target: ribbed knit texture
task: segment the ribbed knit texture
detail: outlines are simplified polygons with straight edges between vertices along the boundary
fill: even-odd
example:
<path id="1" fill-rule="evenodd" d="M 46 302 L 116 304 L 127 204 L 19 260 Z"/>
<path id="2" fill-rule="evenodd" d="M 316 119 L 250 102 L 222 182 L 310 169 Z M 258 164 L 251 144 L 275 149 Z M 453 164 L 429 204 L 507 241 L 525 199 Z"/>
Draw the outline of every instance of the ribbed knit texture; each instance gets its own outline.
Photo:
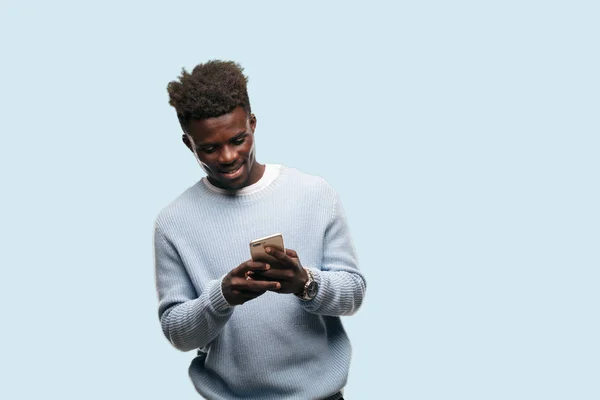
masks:
<path id="1" fill-rule="evenodd" d="M 277 179 L 259 192 L 239 196 L 216 193 L 210 190 L 201 181 L 187 190 L 159 214 L 155 227 L 155 249 L 156 281 L 159 300 L 159 317 L 164 334 L 175 347 L 183 351 L 200 350 L 188 369 L 196 390 L 207 399 L 294 399 L 303 400 L 324 398 L 343 388 L 347 379 L 351 356 L 351 347 L 339 316 L 353 314 L 361 305 L 366 289 L 365 279 L 358 270 L 357 259 L 341 204 L 335 191 L 325 180 L 283 166 Z M 242 305 L 230 306 L 222 295 L 221 281 L 229 271 L 250 258 L 249 241 L 275 233 L 283 233 L 285 247 L 296 250 L 303 267 L 311 268 L 320 288 L 314 300 L 303 301 L 291 294 L 267 293 Z"/>

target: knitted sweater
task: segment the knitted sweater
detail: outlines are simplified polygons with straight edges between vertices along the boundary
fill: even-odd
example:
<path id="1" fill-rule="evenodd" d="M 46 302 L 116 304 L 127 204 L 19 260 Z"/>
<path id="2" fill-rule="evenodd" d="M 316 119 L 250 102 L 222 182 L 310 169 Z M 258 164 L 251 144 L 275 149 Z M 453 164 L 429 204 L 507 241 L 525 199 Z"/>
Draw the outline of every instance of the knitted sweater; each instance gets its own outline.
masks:
<path id="1" fill-rule="evenodd" d="M 174 347 L 183 351 L 198 350 L 189 368 L 189 375 L 197 391 L 207 399 L 297 399 L 302 400 L 324 398 L 343 388 L 347 379 L 351 355 L 351 346 L 339 316 L 354 314 L 362 303 L 366 288 L 366 281 L 358 269 L 357 259 L 341 204 L 335 191 L 324 179 L 281 165 L 278 176 L 261 190 L 243 194 L 217 193 L 201 180 L 160 212 L 155 225 L 155 271 L 159 303 L 158 312 L 164 334 Z M 316 297 L 306 302 L 291 294 L 266 293 L 241 305 L 230 306 L 224 297 L 221 288 L 222 279 L 229 271 L 250 258 L 249 241 L 276 233 L 283 233 L 285 248 L 295 249 L 303 266 L 311 269 L 319 287 Z"/>

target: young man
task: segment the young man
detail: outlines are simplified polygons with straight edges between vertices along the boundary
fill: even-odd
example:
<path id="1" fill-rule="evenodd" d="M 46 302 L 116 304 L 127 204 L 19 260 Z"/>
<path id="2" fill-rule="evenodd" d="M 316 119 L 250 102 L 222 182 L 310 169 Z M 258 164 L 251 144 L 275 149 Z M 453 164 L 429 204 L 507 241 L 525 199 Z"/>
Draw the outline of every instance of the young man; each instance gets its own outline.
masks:
<path id="1" fill-rule="evenodd" d="M 341 204 L 334 189 L 324 180 L 281 165 L 259 164 L 255 157 L 255 130 L 257 121 L 251 110 L 242 68 L 234 62 L 210 61 L 194 68 L 191 74 L 184 70 L 178 80 L 168 83 L 169 103 L 175 108 L 183 132 L 182 141 L 195 157 L 207 176 L 191 187 L 159 213 L 155 226 L 155 264 L 160 320 L 163 332 L 172 345 L 182 351 L 198 350 L 189 368 L 189 375 L 197 391 L 207 399 L 340 399 L 347 380 L 352 348 L 339 317 L 355 313 L 362 303 L 366 288 L 365 279 L 358 270 L 357 259 Z M 250 260 L 249 241 L 277 233 L 283 234 L 286 250 L 271 249 L 269 262 Z"/>

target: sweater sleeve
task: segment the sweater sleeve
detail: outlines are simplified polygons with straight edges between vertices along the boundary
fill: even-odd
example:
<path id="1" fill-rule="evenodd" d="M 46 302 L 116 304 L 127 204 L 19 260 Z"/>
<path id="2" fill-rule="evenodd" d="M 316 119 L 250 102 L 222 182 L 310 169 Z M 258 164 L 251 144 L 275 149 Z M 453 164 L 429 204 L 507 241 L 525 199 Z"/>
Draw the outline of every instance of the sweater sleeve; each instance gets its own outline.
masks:
<path id="1" fill-rule="evenodd" d="M 306 311 L 316 314 L 331 316 L 353 315 L 360 307 L 366 292 L 366 280 L 359 270 L 356 252 L 351 237 L 343 208 L 336 193 L 331 218 L 324 235 L 324 251 L 322 263 L 320 268 L 310 268 L 319 288 L 316 296 L 312 300 L 306 301 L 300 300 Z"/>
<path id="2" fill-rule="evenodd" d="M 221 288 L 222 279 L 210 280 L 201 293 L 197 293 L 175 247 L 164 235 L 157 220 L 155 227 L 154 241 L 155 259 L 155 277 L 159 303 L 158 312 L 161 325 L 164 334 L 174 347 L 182 351 L 188 351 L 204 347 L 217 337 L 233 312 L 234 307 L 229 305 L 223 295 Z"/>

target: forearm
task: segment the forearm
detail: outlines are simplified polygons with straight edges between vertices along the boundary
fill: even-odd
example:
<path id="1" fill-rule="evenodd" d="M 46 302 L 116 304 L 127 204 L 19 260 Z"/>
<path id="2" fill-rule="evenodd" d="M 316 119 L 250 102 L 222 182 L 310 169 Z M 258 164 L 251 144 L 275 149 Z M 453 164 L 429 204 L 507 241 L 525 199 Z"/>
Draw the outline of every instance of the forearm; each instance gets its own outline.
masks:
<path id="1" fill-rule="evenodd" d="M 366 280 L 359 270 L 357 254 L 351 239 L 343 208 L 336 194 L 333 202 L 331 219 L 325 231 L 323 257 L 319 268 L 312 268 L 313 275 L 318 287 L 317 295 L 311 300 L 303 302 L 303 307 L 308 311 L 316 314 L 334 316 L 352 315 L 361 307 L 366 291 Z"/>
<path id="2" fill-rule="evenodd" d="M 221 285 L 222 279 L 217 279 L 206 282 L 201 292 L 193 284 L 178 251 L 171 241 L 167 239 L 158 221 L 155 226 L 155 262 L 156 286 L 159 300 L 158 313 L 163 333 L 173 346 L 182 351 L 189 351 L 206 346 L 217 337 L 233 312 L 233 308 L 228 304 L 223 295 Z"/>
<path id="3" fill-rule="evenodd" d="M 345 271 L 325 271 L 311 268 L 314 278 L 318 285 L 318 291 L 316 296 L 311 300 L 301 302 L 306 311 L 319 315 L 336 316 L 352 315 L 357 312 L 363 301 L 366 291 L 366 281 L 360 272 L 356 271 L 351 272 Z"/>
<path id="4" fill-rule="evenodd" d="M 229 305 L 221 293 L 221 280 L 214 280 L 208 284 L 206 289 L 198 298 L 172 304 L 159 312 L 162 330 L 173 346 L 182 351 L 188 351 L 207 346 L 211 342 L 217 337 L 231 316 L 234 308 Z"/>

